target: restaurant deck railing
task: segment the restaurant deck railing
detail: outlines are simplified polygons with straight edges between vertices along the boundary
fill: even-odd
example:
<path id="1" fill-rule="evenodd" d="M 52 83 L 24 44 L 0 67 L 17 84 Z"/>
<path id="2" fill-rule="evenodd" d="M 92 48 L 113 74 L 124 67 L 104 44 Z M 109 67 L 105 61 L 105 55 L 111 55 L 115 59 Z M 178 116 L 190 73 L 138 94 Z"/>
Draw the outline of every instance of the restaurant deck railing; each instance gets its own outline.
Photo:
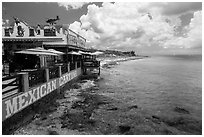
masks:
<path id="1" fill-rule="evenodd" d="M 100 67 L 100 61 L 94 60 L 87 60 L 89 61 L 84 61 L 83 64 L 84 67 Z"/>
<path id="2" fill-rule="evenodd" d="M 20 90 L 21 92 L 21 76 L 20 74 L 16 74 L 18 75 L 10 76 L 2 78 L 2 97 L 3 99 L 7 97 L 15 94 L 19 92 Z"/>
<path id="3" fill-rule="evenodd" d="M 45 68 L 34 70 L 22 70 L 20 73 L 13 76 L 8 76 L 4 78 L 2 78 L 2 97 L 5 98 L 9 96 L 13 95 L 20 92 L 24 92 L 28 90 L 28 89 L 40 84 L 47 82 L 51 79 L 58 78 L 62 75 L 75 69 L 81 67 L 81 62 L 76 62 L 72 63 L 68 63 L 60 64 L 47 68 Z"/>
<path id="4" fill-rule="evenodd" d="M 81 62 L 79 60 L 77 63 L 77 68 L 80 68 L 81 66 Z"/>
<path id="5" fill-rule="evenodd" d="M 54 67 L 49 68 L 49 79 L 51 79 L 59 77 L 59 67 L 58 66 L 54 66 Z"/>
<path id="6" fill-rule="evenodd" d="M 38 84 L 46 82 L 45 75 L 45 69 L 40 69 L 42 70 L 38 70 L 29 72 L 28 73 L 29 87 L 31 87 Z"/>
<path id="7" fill-rule="evenodd" d="M 68 64 L 63 64 L 61 67 L 61 73 L 64 74 L 68 72 Z"/>
<path id="8" fill-rule="evenodd" d="M 76 65 L 75 62 L 70 62 L 70 71 L 75 69 Z"/>

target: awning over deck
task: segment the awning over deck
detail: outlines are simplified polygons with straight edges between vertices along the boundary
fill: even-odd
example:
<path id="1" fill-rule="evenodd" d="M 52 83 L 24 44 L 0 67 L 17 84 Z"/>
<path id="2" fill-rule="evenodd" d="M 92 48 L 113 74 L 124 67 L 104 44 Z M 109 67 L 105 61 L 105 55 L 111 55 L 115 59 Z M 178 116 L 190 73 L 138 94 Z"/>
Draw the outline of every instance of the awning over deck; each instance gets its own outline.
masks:
<path id="1" fill-rule="evenodd" d="M 91 55 L 91 52 L 87 52 L 79 51 L 80 55 L 81 54 Z"/>
<path id="2" fill-rule="evenodd" d="M 80 53 L 73 51 L 69 52 L 66 54 L 77 55 L 82 55 Z"/>
<path id="3" fill-rule="evenodd" d="M 91 54 L 93 55 L 100 55 L 104 53 L 102 52 L 97 51 L 93 53 Z"/>
<path id="4" fill-rule="evenodd" d="M 61 55 L 66 53 L 64 53 L 59 51 L 58 51 L 54 49 L 49 49 L 47 50 L 53 53 Z"/>
<path id="5" fill-rule="evenodd" d="M 36 48 L 28 49 L 20 51 L 14 52 L 16 53 L 25 54 L 40 55 L 47 55 L 58 56 L 62 54 L 65 54 L 63 53 L 52 49 L 48 50 L 47 50 L 43 48 L 39 47 Z"/>
<path id="6" fill-rule="evenodd" d="M 79 51 L 80 54 L 89 55 L 99 55 L 104 53 L 102 52 L 97 51 L 93 53 L 89 52 L 87 52 Z"/>

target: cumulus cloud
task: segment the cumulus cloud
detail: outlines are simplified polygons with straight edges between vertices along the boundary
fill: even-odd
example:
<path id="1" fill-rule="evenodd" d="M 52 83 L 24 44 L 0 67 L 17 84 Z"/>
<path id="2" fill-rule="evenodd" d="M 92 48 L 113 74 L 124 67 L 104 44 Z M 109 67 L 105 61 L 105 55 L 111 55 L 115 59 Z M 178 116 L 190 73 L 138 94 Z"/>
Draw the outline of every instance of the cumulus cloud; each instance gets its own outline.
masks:
<path id="1" fill-rule="evenodd" d="M 2 25 L 9 25 L 9 20 L 7 19 L 2 19 Z"/>
<path id="2" fill-rule="evenodd" d="M 186 32 L 183 37 L 173 37 L 164 43 L 165 47 L 171 47 L 188 48 L 194 48 L 201 47 L 202 45 L 202 12 L 200 11 L 198 11 L 194 13 L 194 17 L 192 18 L 190 23 L 189 25 L 185 27 Z"/>
<path id="3" fill-rule="evenodd" d="M 117 49 L 135 49 L 143 47 L 147 48 L 147 47 L 172 48 L 190 48 L 195 47 L 201 44 L 201 37 L 202 15 L 201 11 L 194 13 L 194 17 L 189 25 L 184 28 L 186 33 L 185 36 L 177 36 L 177 29 L 181 24 L 181 20 L 177 14 L 181 14 L 181 12 L 187 12 L 188 8 L 184 10 L 178 12 L 172 13 L 165 11 L 165 6 L 169 4 L 167 3 L 108 3 L 103 3 L 101 7 L 97 6 L 94 4 L 87 6 L 88 10 L 87 14 L 81 16 L 80 22 L 75 22 L 69 27 L 86 38 L 87 38 L 88 44 L 97 48 L 106 49 L 106 48 Z M 172 9 L 175 10 L 175 9 L 172 4 Z M 162 4 L 167 4 L 163 7 Z M 167 15 L 167 13 L 170 14 L 172 15 Z M 191 11 L 195 9 L 193 8 Z"/>
<path id="4" fill-rule="evenodd" d="M 72 9 L 77 9 L 81 8 L 86 4 L 89 2 L 58 2 L 58 5 L 61 6 L 65 7 L 67 10 Z"/>
<path id="5" fill-rule="evenodd" d="M 193 12 L 198 10 L 202 10 L 202 3 L 200 2 L 164 2 L 160 3 L 156 2 L 155 3 L 151 3 L 149 7 L 151 8 L 152 7 L 156 7 L 160 9 L 158 10 L 160 10 L 162 14 L 169 15 L 183 14 L 187 12 Z"/>

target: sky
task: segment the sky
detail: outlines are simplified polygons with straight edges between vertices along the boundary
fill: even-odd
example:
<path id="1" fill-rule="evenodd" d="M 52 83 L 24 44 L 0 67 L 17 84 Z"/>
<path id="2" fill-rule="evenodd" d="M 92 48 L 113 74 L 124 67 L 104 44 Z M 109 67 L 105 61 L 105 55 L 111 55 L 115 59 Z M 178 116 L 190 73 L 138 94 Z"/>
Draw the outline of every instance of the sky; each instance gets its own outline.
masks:
<path id="1" fill-rule="evenodd" d="M 60 18 L 58 24 L 70 24 L 69 28 L 83 36 L 87 39 L 86 47 L 92 47 L 98 49 L 105 49 L 129 51 L 133 50 L 140 54 L 144 54 L 148 55 L 155 54 L 202 54 L 202 2 L 143 2 L 141 3 L 135 2 L 64 2 L 15 2 L 2 2 L 2 25 L 13 23 L 13 17 L 17 17 L 25 21 L 30 25 L 45 24 L 48 18 L 54 18 L 58 15 Z"/>

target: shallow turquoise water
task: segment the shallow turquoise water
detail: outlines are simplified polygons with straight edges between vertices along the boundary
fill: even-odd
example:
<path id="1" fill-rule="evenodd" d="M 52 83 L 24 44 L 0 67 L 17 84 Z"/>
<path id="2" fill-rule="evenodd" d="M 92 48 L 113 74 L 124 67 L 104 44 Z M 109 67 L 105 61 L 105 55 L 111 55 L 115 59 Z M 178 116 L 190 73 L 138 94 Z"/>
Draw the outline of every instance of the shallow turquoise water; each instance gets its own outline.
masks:
<path id="1" fill-rule="evenodd" d="M 173 117 L 182 115 L 186 115 L 174 111 L 174 107 L 180 107 L 185 109 L 190 112 L 189 116 L 198 120 L 202 120 L 202 56 L 186 56 L 182 55 L 180 56 L 162 56 L 147 58 L 139 60 L 134 60 L 120 63 L 120 65 L 117 65 L 110 69 L 103 69 L 101 75 L 103 80 L 99 82 L 100 92 L 116 99 L 119 99 L 127 103 L 136 104 L 147 112 L 147 113 L 152 114 L 169 117 Z"/>

